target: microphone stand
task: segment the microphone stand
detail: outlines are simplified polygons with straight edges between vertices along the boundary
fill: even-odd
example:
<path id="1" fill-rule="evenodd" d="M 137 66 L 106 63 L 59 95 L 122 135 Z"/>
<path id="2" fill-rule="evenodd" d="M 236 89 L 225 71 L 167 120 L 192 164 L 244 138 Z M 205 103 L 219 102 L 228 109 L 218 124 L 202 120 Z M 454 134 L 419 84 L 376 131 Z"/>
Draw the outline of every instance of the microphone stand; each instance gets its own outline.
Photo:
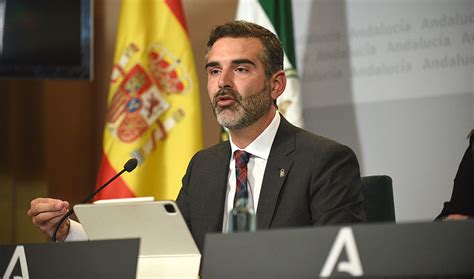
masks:
<path id="1" fill-rule="evenodd" d="M 131 172 L 137 165 L 138 161 L 134 158 L 128 160 L 122 170 L 106 182 L 106 183 L 96 190 L 84 200 L 80 203 L 85 203 L 89 201 L 99 192 L 107 186 L 124 172 L 126 171 Z M 64 222 L 68 217 L 74 213 L 74 209 L 72 208 L 68 210 L 68 211 L 60 220 L 57 224 L 52 236 L 51 239 L 52 243 L 57 241 L 57 233 Z"/>

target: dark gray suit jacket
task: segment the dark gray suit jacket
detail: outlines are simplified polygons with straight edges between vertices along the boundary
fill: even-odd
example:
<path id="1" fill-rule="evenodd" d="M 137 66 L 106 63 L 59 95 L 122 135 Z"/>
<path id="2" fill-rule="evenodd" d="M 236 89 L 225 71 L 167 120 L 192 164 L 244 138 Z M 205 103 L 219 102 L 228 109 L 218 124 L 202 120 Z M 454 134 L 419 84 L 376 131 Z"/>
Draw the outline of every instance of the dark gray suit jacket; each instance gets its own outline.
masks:
<path id="1" fill-rule="evenodd" d="M 325 138 L 310 133 L 291 125 L 283 116 L 271 149 L 265 171 L 257 209 L 257 229 L 264 229 L 359 222 L 365 220 L 365 214 L 363 210 L 359 166 L 355 155 L 350 148 Z M 177 203 L 198 247 L 202 251 L 206 232 L 222 232 L 224 208 L 231 152 L 230 143 L 227 141 L 196 153 L 190 162 L 182 182 L 182 187 L 177 199 Z M 282 178 L 280 173 L 283 168 L 285 174 Z"/>

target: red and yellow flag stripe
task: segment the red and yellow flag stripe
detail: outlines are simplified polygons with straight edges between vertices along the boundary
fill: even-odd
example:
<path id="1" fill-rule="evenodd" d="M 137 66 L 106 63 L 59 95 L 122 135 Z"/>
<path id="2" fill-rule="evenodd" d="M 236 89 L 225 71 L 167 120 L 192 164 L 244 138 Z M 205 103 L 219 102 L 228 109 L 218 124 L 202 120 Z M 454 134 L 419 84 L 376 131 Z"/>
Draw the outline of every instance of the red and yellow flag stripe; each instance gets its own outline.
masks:
<path id="1" fill-rule="evenodd" d="M 108 98 L 108 106 L 103 141 L 103 156 L 97 182 L 98 187 L 123 168 L 123 164 L 132 156 L 139 159 L 141 165 L 132 173 L 124 175 L 98 195 L 98 199 L 140 196 L 153 196 L 157 199 L 175 199 L 181 185 L 181 178 L 192 155 L 202 148 L 202 133 L 198 83 L 192 50 L 187 30 L 181 1 L 175 0 L 122 0 L 122 4 L 117 35 L 113 69 Z"/>

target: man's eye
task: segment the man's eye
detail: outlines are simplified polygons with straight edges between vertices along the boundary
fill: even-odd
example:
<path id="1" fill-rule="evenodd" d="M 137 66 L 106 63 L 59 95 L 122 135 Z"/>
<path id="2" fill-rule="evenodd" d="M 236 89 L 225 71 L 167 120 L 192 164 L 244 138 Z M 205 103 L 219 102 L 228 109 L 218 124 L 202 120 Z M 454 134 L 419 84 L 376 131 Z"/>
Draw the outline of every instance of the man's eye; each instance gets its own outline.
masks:
<path id="1" fill-rule="evenodd" d="M 236 71 L 239 72 L 248 72 L 248 70 L 247 69 L 242 67 L 240 67 L 236 68 Z"/>
<path id="2" fill-rule="evenodd" d="M 215 75 L 221 72 L 220 71 L 219 69 L 209 69 L 208 72 L 210 75 Z"/>

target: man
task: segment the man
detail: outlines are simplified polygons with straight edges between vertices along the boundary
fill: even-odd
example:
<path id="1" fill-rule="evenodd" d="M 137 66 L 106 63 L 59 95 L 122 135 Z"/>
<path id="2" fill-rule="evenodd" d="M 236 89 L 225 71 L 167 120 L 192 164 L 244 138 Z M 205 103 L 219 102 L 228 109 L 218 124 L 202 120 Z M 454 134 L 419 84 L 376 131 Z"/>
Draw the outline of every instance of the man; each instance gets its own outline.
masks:
<path id="1" fill-rule="evenodd" d="M 474 218 L 474 140 L 474 128 L 469 134 L 468 138 L 469 140 L 469 146 L 465 152 L 457 171 L 454 181 L 454 184 L 451 198 L 449 202 L 445 202 L 442 211 L 436 219 L 437 220 L 444 220 L 448 221 L 455 220 L 466 220 L 470 218 Z"/>
<path id="2" fill-rule="evenodd" d="M 359 222 L 365 219 L 362 202 L 359 167 L 354 153 L 347 147 L 325 138 L 315 135 L 291 125 L 277 111 L 276 100 L 285 90 L 286 78 L 283 68 L 283 51 L 280 43 L 274 34 L 259 25 L 241 21 L 235 21 L 216 27 L 210 35 L 207 54 L 208 94 L 218 122 L 229 130 L 230 140 L 201 151 L 192 158 L 182 182 L 182 188 L 177 199 L 178 205 L 199 249 L 203 249 L 205 233 L 227 231 L 229 220 L 228 215 L 234 206 L 234 197 L 245 197 L 249 206 L 256 210 L 258 229 L 264 229 Z M 50 236 L 55 223 L 65 212 L 69 205 L 63 201 L 48 199 L 33 200 L 29 213 L 33 223 Z M 247 160 L 245 168 L 245 184 L 241 185 L 241 165 L 236 166 L 234 155 L 235 150 L 247 151 Z M 65 239 L 69 232 L 69 221 L 60 231 L 58 239 Z"/>

